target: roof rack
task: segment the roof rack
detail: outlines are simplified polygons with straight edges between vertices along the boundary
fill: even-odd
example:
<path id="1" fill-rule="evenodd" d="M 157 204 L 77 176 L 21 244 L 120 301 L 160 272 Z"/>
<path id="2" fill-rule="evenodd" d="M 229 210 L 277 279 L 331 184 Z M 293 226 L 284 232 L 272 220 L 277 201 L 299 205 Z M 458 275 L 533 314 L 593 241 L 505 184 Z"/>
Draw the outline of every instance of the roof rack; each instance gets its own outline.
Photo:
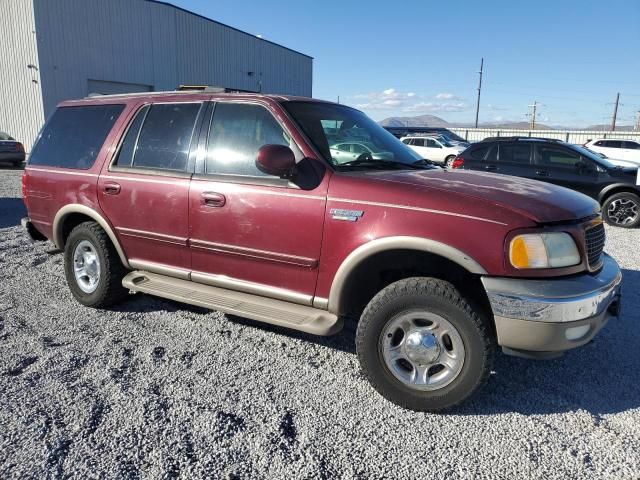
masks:
<path id="1" fill-rule="evenodd" d="M 554 138 L 539 137 L 519 136 L 500 137 L 488 137 L 482 140 L 483 141 L 532 141 L 530 140 L 538 141 L 563 142 L 563 140 Z"/>
<path id="2" fill-rule="evenodd" d="M 259 93 L 258 91 L 250 90 L 246 90 L 234 88 L 230 88 L 217 86 L 203 85 L 180 85 L 175 90 L 181 92 L 185 91 L 187 92 L 191 91 L 195 91 L 203 93 Z"/>

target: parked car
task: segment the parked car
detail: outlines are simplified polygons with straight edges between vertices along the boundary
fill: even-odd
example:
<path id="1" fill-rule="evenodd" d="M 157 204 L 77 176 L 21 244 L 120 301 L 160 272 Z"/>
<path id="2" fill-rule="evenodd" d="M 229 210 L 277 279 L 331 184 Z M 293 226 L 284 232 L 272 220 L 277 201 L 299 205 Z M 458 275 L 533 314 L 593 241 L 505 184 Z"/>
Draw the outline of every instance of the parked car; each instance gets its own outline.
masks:
<path id="1" fill-rule="evenodd" d="M 430 136 L 408 136 L 400 139 L 403 144 L 407 145 L 421 156 L 434 162 L 442 164 L 449 167 L 458 154 L 466 149 L 462 146 L 455 146 L 446 141 L 442 137 L 438 138 Z"/>
<path id="2" fill-rule="evenodd" d="M 640 143 L 636 141 L 630 140 L 595 139 L 593 140 L 589 140 L 584 146 L 596 152 L 601 153 L 614 160 L 621 160 L 633 162 L 640 167 Z"/>
<path id="3" fill-rule="evenodd" d="M 545 181 L 573 189 L 591 197 L 601 203 L 604 220 L 611 225 L 627 228 L 634 228 L 640 225 L 640 188 L 638 184 L 638 167 L 622 167 L 585 148 L 560 141 L 552 139 L 521 137 L 501 137 L 486 139 L 465 150 L 452 164 L 452 168 L 486 171 Z"/>
<path id="4" fill-rule="evenodd" d="M 333 160 L 338 163 L 344 163 L 361 158 L 384 159 L 393 160 L 393 153 L 386 151 L 376 149 L 375 145 L 362 142 L 343 142 L 330 146 L 330 153 Z"/>
<path id="5" fill-rule="evenodd" d="M 21 187 L 29 215 L 22 222 L 33 239 L 50 239 L 64 254 L 64 271 L 71 293 L 84 306 L 102 308 L 125 300 L 129 292 L 145 293 L 319 335 L 337 334 L 346 318 L 357 319 L 356 350 L 363 373 L 378 392 L 399 405 L 416 410 L 439 411 L 462 402 L 489 378 L 497 344 L 507 353 L 532 358 L 547 358 L 588 343 L 618 311 L 621 275 L 617 262 L 604 253 L 605 233 L 596 201 L 571 190 L 528 179 L 435 168 L 361 112 L 340 104 L 277 95 L 172 92 L 98 97 L 61 103 L 46 124 L 30 156 Z M 392 158 L 365 157 L 340 164 L 332 158 L 325 125 L 338 124 L 345 137 L 353 128 L 379 151 L 391 152 Z"/>
<path id="6" fill-rule="evenodd" d="M 21 166 L 25 159 L 25 150 L 23 144 L 17 141 L 8 134 L 0 131 L 0 162 L 8 162 L 16 166 Z"/>
<path id="7" fill-rule="evenodd" d="M 419 127 L 405 126 L 401 127 L 397 126 L 384 126 L 383 128 L 393 134 L 398 139 L 408 136 L 418 135 L 433 136 L 437 136 L 442 135 L 451 141 L 457 143 L 469 143 L 466 140 L 447 128 L 441 127 Z"/>

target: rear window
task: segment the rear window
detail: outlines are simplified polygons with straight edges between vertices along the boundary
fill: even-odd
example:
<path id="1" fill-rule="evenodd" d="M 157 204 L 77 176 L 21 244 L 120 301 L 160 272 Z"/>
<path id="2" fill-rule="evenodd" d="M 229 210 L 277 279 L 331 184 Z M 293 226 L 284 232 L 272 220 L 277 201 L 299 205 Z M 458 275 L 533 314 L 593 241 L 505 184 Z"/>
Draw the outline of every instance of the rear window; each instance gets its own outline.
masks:
<path id="1" fill-rule="evenodd" d="M 530 164 L 531 149 L 531 145 L 527 144 L 510 144 L 500 145 L 499 158 L 500 162 L 505 162 L 521 164 Z"/>
<path id="2" fill-rule="evenodd" d="M 63 107 L 58 108 L 47 123 L 31 153 L 29 160 L 29 165 L 37 165 L 87 170 L 92 167 L 101 148 L 108 134 L 124 108 L 124 105 L 92 105 L 90 106 Z"/>
<path id="3" fill-rule="evenodd" d="M 470 153 L 470 155 L 471 159 L 481 161 L 485 160 L 490 149 L 491 149 L 491 145 L 486 145 L 488 146 L 483 146 L 473 149 Z"/>

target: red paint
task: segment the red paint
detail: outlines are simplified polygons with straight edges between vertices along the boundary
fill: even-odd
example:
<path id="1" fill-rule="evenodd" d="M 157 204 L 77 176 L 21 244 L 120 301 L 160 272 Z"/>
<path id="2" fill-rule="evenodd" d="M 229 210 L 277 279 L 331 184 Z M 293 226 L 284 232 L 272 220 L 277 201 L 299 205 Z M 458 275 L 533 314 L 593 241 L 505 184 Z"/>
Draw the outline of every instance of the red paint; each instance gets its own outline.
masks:
<path id="1" fill-rule="evenodd" d="M 338 173 L 316 155 L 279 104 L 285 97 L 244 94 L 169 94 L 114 98 L 98 98 L 68 102 L 62 105 L 124 103 L 126 107 L 110 133 L 92 168 L 84 171 L 26 166 L 23 187 L 30 217 L 39 231 L 52 239 L 52 223 L 58 210 L 66 205 L 76 203 L 92 208 L 111 225 L 128 258 L 286 289 L 305 295 L 327 298 L 335 273 L 347 256 L 356 248 L 375 239 L 392 236 L 413 236 L 431 239 L 450 245 L 472 257 L 491 275 L 522 276 L 526 274 L 506 267 L 504 256 L 505 240 L 513 230 L 534 227 L 551 222 L 571 221 L 597 212 L 597 204 L 581 195 L 553 185 L 519 178 L 477 172 L 432 170 L 359 173 Z M 128 123 L 137 109 L 145 103 L 180 101 L 221 100 L 258 103 L 266 107 L 281 121 L 322 178 L 318 186 L 310 191 L 283 186 L 253 185 L 226 182 L 217 177 L 162 176 L 148 173 L 112 171 L 110 163 Z M 354 223 L 332 218 L 330 209 L 362 210 L 365 214 Z M 280 165 L 287 159 L 281 150 L 267 152 Z M 556 275 L 566 273 L 559 270 L 547 273 Z"/>

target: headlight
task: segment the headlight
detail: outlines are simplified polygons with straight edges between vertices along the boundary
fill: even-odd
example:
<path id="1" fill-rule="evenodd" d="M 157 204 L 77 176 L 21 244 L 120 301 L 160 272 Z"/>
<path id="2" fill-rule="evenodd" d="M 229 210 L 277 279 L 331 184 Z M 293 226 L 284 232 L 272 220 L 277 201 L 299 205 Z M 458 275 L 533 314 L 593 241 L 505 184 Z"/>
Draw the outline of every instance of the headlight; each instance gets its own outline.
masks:
<path id="1" fill-rule="evenodd" d="M 510 261 L 513 266 L 518 269 L 553 268 L 572 266 L 579 264 L 581 260 L 577 247 L 573 239 L 568 233 L 562 232 L 548 233 L 522 234 L 517 236 L 511 240 L 509 252 Z"/>

